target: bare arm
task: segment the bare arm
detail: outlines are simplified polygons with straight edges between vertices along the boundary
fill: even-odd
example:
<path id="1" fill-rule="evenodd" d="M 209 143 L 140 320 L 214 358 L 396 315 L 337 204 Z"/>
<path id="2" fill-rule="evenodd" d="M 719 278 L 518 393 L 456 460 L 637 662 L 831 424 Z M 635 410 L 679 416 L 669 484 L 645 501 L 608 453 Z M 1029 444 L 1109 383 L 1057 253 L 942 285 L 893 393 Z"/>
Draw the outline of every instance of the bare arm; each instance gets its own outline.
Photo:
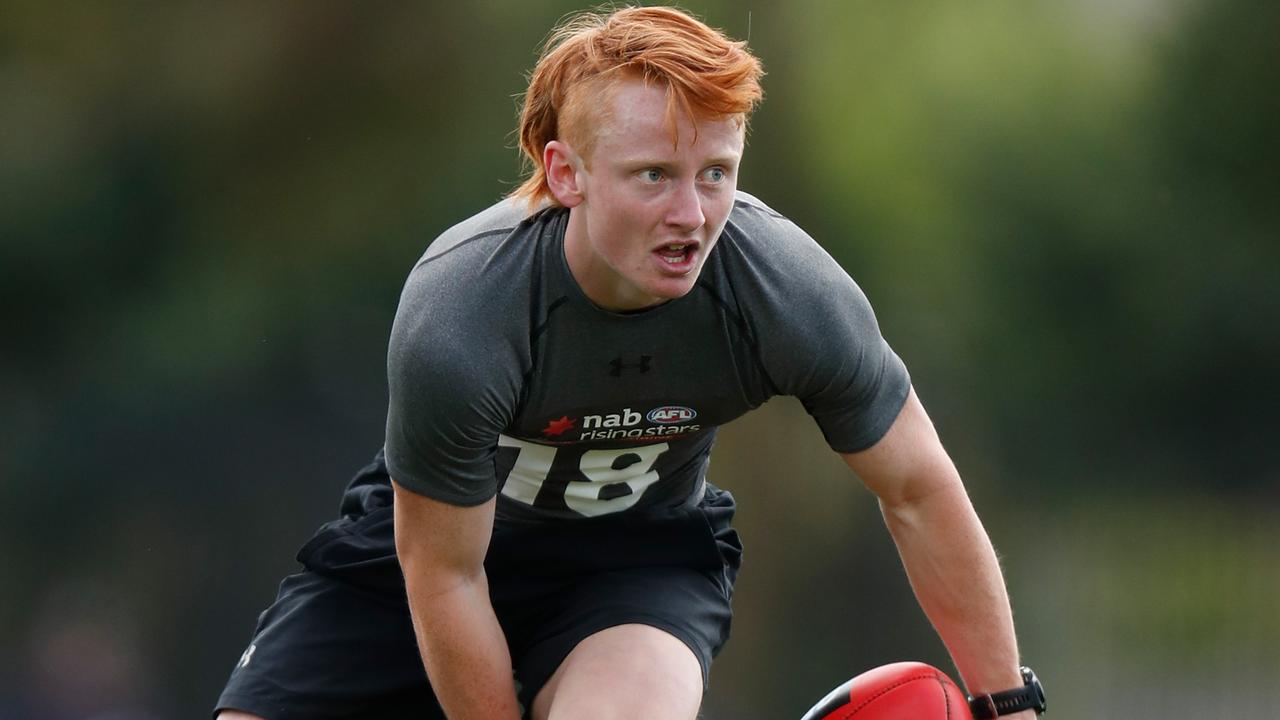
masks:
<path id="1" fill-rule="evenodd" d="M 1009 602 L 995 552 L 971 504 L 957 470 L 946 453 L 924 409 L 912 389 L 905 406 L 884 438 L 870 449 L 841 456 L 878 497 L 885 521 L 892 535 L 917 598 L 948 649 L 971 694 L 998 692 L 1020 687 L 1019 659 Z M 1035 716 L 1030 710 L 1008 717 L 1029 720 Z"/>
<path id="2" fill-rule="evenodd" d="M 491 605 L 483 562 L 491 536 L 495 506 L 494 499 L 475 507 L 457 507 L 419 495 L 395 484 L 394 516 L 396 548 L 405 578 L 410 609 L 419 647 L 434 691 L 448 717 L 454 720 L 519 720 L 509 650 Z"/>

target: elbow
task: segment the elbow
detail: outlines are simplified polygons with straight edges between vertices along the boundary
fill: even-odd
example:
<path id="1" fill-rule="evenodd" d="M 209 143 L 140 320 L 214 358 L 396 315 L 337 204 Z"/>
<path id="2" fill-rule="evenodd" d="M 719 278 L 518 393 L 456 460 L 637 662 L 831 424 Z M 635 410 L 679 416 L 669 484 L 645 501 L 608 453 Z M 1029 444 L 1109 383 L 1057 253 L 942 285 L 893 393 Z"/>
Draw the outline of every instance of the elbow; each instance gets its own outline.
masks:
<path id="1" fill-rule="evenodd" d="M 483 563 L 460 562 L 441 553 L 436 553 L 416 542 L 405 543 L 405 550 L 400 550 L 401 543 L 397 540 L 397 554 L 408 596 L 418 603 L 455 595 L 462 592 L 482 591 L 487 597 L 487 581 Z"/>
<path id="2" fill-rule="evenodd" d="M 423 598 L 453 593 L 456 589 L 485 585 L 484 562 L 491 525 L 491 514 L 486 516 L 483 509 L 459 508 L 404 490 L 397 485 L 394 514 L 394 536 L 397 559 L 411 597 Z"/>
<path id="3" fill-rule="evenodd" d="M 939 501 L 951 502 L 958 496 L 967 497 L 961 478 L 953 466 L 949 462 L 924 472 L 918 473 L 884 489 L 878 495 L 880 505 L 888 512 L 906 512 L 934 504 Z"/>
<path id="4" fill-rule="evenodd" d="M 891 491 L 879 496 L 880 510 L 890 531 L 896 538 L 902 533 L 928 532 L 950 525 L 957 514 L 973 514 L 972 506 L 959 475 L 953 470 L 949 473 L 932 474 L 913 482 L 904 482 Z"/>

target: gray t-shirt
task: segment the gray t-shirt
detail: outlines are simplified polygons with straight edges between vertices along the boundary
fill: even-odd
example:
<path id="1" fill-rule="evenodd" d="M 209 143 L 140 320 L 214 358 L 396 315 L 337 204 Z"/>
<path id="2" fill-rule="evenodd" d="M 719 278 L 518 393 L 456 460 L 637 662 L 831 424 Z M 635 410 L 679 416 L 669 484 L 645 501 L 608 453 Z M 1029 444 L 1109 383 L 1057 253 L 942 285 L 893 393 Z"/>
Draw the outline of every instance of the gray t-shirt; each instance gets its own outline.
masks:
<path id="1" fill-rule="evenodd" d="M 850 276 L 807 234 L 755 198 L 739 192 L 727 224 L 691 293 L 640 313 L 618 313 L 600 309 L 585 296 L 570 273 L 562 248 L 568 210 L 547 208 L 528 217 L 521 205 L 505 201 L 450 229 L 429 247 L 406 281 L 392 332 L 388 360 L 390 396 L 385 449 L 390 477 L 411 490 L 455 505 L 477 505 L 498 494 L 499 521 L 526 521 L 589 517 L 653 507 L 674 507 L 699 501 L 716 428 L 780 394 L 798 396 L 835 451 L 852 452 L 870 447 L 886 433 L 906 399 L 910 383 L 906 369 L 881 336 L 870 305 Z"/>

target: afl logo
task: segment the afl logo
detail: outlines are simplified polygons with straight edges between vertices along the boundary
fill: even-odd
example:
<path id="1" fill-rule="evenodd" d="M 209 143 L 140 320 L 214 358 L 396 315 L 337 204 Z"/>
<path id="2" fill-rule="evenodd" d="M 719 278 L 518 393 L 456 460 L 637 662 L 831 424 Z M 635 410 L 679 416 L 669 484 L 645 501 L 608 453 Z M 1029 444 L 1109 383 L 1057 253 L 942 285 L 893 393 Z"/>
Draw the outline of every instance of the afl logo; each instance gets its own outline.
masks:
<path id="1" fill-rule="evenodd" d="M 674 424 L 688 421 L 694 419 L 697 415 L 696 411 L 690 408 L 681 406 L 662 406 L 649 411 L 646 417 L 649 422 L 663 424 Z"/>

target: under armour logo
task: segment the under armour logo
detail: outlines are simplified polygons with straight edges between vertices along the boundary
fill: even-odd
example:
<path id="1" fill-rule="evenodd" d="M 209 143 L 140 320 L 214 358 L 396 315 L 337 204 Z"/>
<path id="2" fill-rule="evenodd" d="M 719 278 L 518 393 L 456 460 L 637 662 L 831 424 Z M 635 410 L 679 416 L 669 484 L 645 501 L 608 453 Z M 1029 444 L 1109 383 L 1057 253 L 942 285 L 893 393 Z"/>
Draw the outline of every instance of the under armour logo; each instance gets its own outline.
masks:
<path id="1" fill-rule="evenodd" d="M 250 662 L 253 655 L 256 650 L 256 644 L 250 644 L 241 657 L 237 665 L 238 668 L 246 668 Z"/>
<path id="2" fill-rule="evenodd" d="M 620 378 L 624 369 L 636 369 L 641 373 L 649 372 L 651 356 L 647 355 L 641 355 L 638 363 L 631 364 L 625 363 L 621 357 L 616 358 L 610 361 L 611 370 L 609 374 L 616 378 Z"/>

